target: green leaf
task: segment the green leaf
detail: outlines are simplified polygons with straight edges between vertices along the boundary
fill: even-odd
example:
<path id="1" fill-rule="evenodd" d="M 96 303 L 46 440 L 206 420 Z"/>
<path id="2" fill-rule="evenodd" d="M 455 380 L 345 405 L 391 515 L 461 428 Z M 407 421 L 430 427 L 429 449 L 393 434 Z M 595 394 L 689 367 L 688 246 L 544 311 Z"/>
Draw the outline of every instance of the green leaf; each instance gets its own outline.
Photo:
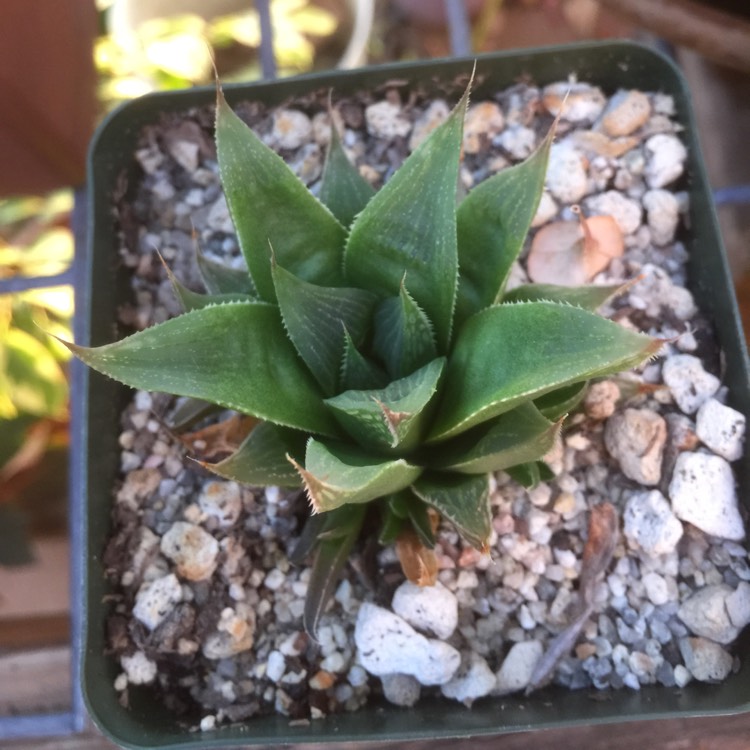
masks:
<path id="1" fill-rule="evenodd" d="M 278 262 L 298 278 L 317 284 L 335 286 L 342 282 L 341 265 L 346 231 L 325 206 L 317 200 L 278 155 L 268 148 L 230 108 L 219 91 L 217 106 L 216 129 L 217 152 L 220 175 L 241 248 L 253 281 L 261 298 L 268 301 L 276 301 L 271 272 L 271 246 Z"/>
<path id="2" fill-rule="evenodd" d="M 198 422 L 209 416 L 220 412 L 223 408 L 211 402 L 202 399 L 186 398 L 181 401 L 170 415 L 166 423 L 170 430 L 179 433 L 189 429 Z"/>
<path id="3" fill-rule="evenodd" d="M 89 348 L 66 344 L 71 351 L 90 367 L 132 387 L 203 399 L 284 426 L 334 436 L 340 431 L 323 403 L 317 384 L 298 357 L 284 331 L 276 306 L 255 302 L 234 302 L 189 312 L 114 343 L 95 348 Z"/>
<path id="4" fill-rule="evenodd" d="M 597 376 L 615 373 L 635 366 L 659 351 L 662 341 L 628 330 L 595 314 L 574 307 L 547 302 L 529 302 L 494 306 L 475 315 L 466 322 L 458 337 L 447 368 L 441 404 L 429 439 L 433 441 L 446 439 L 513 408 L 523 401 L 537 398 L 552 390 Z"/>
<path id="5" fill-rule="evenodd" d="M 588 388 L 588 381 L 583 381 L 549 392 L 533 402 L 537 408 L 547 419 L 555 421 L 566 415 L 571 413 L 579 404 L 583 398 Z"/>
<path id="6" fill-rule="evenodd" d="M 491 530 L 491 514 L 489 502 L 489 483 L 487 475 L 477 476 L 469 476 L 429 472 L 422 475 L 412 486 L 413 492 L 422 500 L 433 507 L 453 524 L 462 536 L 476 548 L 486 551 Z"/>
<path id="7" fill-rule="evenodd" d="M 517 464 L 535 460 L 546 454 L 553 446 L 561 425 L 546 419 L 532 403 L 524 403 L 492 420 L 460 435 L 430 452 L 430 465 L 439 470 L 446 470 L 469 474 L 478 474 L 507 469 Z"/>
<path id="8" fill-rule="evenodd" d="M 363 446 L 386 452 L 396 448 L 403 454 L 419 444 L 433 410 L 428 407 L 436 394 L 446 362 L 445 358 L 439 358 L 404 378 L 394 381 L 384 389 L 346 391 L 325 401 L 343 428 Z"/>
<path id="9" fill-rule="evenodd" d="M 330 511 L 343 505 L 365 503 L 409 486 L 421 474 L 422 468 L 411 465 L 402 459 L 389 460 L 373 456 L 361 450 L 345 444 L 326 444 L 311 438 L 308 443 L 304 467 L 292 461 L 303 480 L 314 512 Z"/>
<path id="10" fill-rule="evenodd" d="M 411 489 L 405 489 L 388 497 L 384 505 L 383 521 L 379 538 L 381 544 L 386 545 L 394 543 L 405 527 L 404 522 L 408 520 L 421 543 L 428 549 L 435 549 L 435 537 L 427 505 L 416 497 Z"/>
<path id="11" fill-rule="evenodd" d="M 436 541 L 428 511 L 428 506 L 422 501 L 411 495 L 411 501 L 408 506 L 409 516 L 412 526 L 420 542 L 428 549 L 434 549 Z"/>
<path id="12" fill-rule="evenodd" d="M 322 614 L 338 583 L 340 574 L 359 535 L 363 524 L 366 510 L 365 506 L 349 505 L 333 510 L 325 515 L 326 523 L 320 536 L 308 581 L 303 620 L 304 629 L 312 638 L 316 639 L 318 627 Z M 327 535 L 327 531 L 334 531 L 334 535 Z"/>
<path id="13" fill-rule="evenodd" d="M 506 469 L 506 473 L 516 482 L 526 488 L 532 488 L 538 485 L 542 479 L 541 467 L 546 466 L 543 462 L 537 461 L 522 464 Z"/>
<path id="14" fill-rule="evenodd" d="M 306 434 L 299 431 L 281 427 L 267 422 L 260 422 L 252 430 L 234 454 L 217 463 L 201 463 L 204 467 L 221 476 L 252 486 L 263 486 L 274 485 L 284 487 L 301 487 L 299 476 L 287 458 L 288 454 L 300 461 L 305 454 Z"/>
<path id="15" fill-rule="evenodd" d="M 176 298 L 185 312 L 201 309 L 208 306 L 230 302 L 253 301 L 249 295 L 238 293 L 216 294 L 205 294 L 193 291 L 183 285 L 176 277 L 168 266 L 164 262 L 164 267 Z"/>
<path id="16" fill-rule="evenodd" d="M 323 287 L 301 280 L 275 263 L 271 272 L 284 325 L 295 348 L 319 383 L 326 395 L 335 393 L 338 386 L 341 364 L 345 349 L 345 330 L 357 343 L 364 338 L 376 299 L 371 293 L 360 289 L 337 287 Z"/>
<path id="17" fill-rule="evenodd" d="M 547 301 L 570 304 L 593 312 L 623 289 L 623 285 L 608 285 L 604 286 L 590 285 L 575 287 L 547 284 L 526 284 L 504 293 L 503 302 Z"/>
<path id="18" fill-rule="evenodd" d="M 210 295 L 235 294 L 243 294 L 257 299 L 257 292 L 249 273 L 246 269 L 236 269 L 209 259 L 198 249 L 196 254 L 198 269 L 207 291 Z"/>
<path id="19" fill-rule="evenodd" d="M 392 378 L 402 378 L 436 358 L 437 352 L 434 335 L 430 321 L 401 283 L 398 297 L 391 297 L 382 301 L 376 312 L 374 320 L 374 329 L 373 350 L 384 362 Z"/>
<path id="20" fill-rule="evenodd" d="M 553 126 L 544 140 L 533 154 L 523 163 L 501 171 L 473 188 L 459 206 L 457 214 L 458 249 L 460 276 L 456 316 L 456 325 L 475 313 L 500 300 L 511 267 L 521 251 L 541 198 L 554 131 Z"/>
<path id="21" fill-rule="evenodd" d="M 378 536 L 378 541 L 381 545 L 386 546 L 395 543 L 402 531 L 405 525 L 405 519 L 401 517 L 392 509 L 388 503 L 384 503 L 382 507 L 382 517 L 380 530 Z"/>
<path id="22" fill-rule="evenodd" d="M 343 362 L 342 360 L 340 383 L 343 390 L 355 390 L 378 389 L 383 388 L 388 382 L 388 377 L 383 370 L 363 356 L 356 347 L 347 330 L 345 336 Z"/>
<path id="23" fill-rule="evenodd" d="M 437 128 L 408 158 L 388 182 L 379 190 L 353 223 L 344 256 L 345 273 L 350 282 L 384 296 L 397 296 L 405 275 L 412 296 L 434 324 L 439 351 L 446 352 L 450 338 L 457 285 L 456 194 L 463 123 L 468 97 L 468 89 L 447 120 Z"/>
<path id="24" fill-rule="evenodd" d="M 336 125 L 331 117 L 331 136 L 324 166 L 319 196 L 322 203 L 328 207 L 336 218 L 346 227 L 350 226 L 356 215 L 362 211 L 375 193 L 374 188 L 364 179 L 356 168 L 349 160 L 343 148 Z"/>

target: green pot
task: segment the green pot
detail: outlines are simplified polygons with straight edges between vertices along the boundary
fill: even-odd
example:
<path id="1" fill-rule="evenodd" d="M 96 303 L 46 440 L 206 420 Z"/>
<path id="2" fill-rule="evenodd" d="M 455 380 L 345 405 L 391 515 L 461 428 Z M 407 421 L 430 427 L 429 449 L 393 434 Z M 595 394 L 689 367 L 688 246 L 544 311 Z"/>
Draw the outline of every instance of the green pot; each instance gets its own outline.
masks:
<path id="1" fill-rule="evenodd" d="M 108 588 L 100 558 L 110 530 L 110 500 L 118 472 L 119 415 L 128 390 L 90 371 L 84 375 L 86 422 L 76 436 L 75 457 L 82 499 L 84 583 L 82 673 L 83 689 L 91 716 L 104 733 L 125 747 L 215 747 L 312 742 L 403 740 L 486 735 L 559 726 L 747 711 L 750 707 L 750 640 L 744 639 L 736 646 L 744 667 L 721 685 L 692 684 L 681 690 L 653 686 L 638 691 L 609 691 L 606 701 L 592 701 L 587 692 L 548 688 L 529 698 L 517 696 L 479 700 L 471 709 L 443 700 L 424 702 L 409 710 L 374 703 L 356 713 L 331 716 L 307 726 L 291 726 L 287 717 L 254 718 L 242 726 L 201 733 L 192 732 L 152 698 L 148 690 L 130 688 L 130 708 L 120 706 L 113 684 L 120 666 L 104 654 Z M 613 94 L 619 87 L 665 92 L 674 96 L 688 152 L 686 188 L 690 195 L 690 235 L 684 238 L 690 255 L 691 290 L 702 310 L 715 324 L 727 367 L 725 382 L 730 388 L 732 405 L 744 413 L 750 412 L 747 354 L 731 280 L 723 250 L 685 82 L 671 62 L 647 48 L 629 43 L 616 42 L 480 56 L 476 68 L 484 84 L 474 92 L 475 99 L 504 88 L 526 75 L 540 85 L 575 75 Z M 101 345 L 114 339 L 117 306 L 127 298 L 127 285 L 117 260 L 116 239 L 110 200 L 118 180 L 135 170 L 132 153 L 142 126 L 157 122 L 161 114 L 211 104 L 216 93 L 211 88 L 150 95 L 120 108 L 102 124 L 91 146 L 89 169 L 90 220 L 87 277 L 82 293 L 89 305 L 81 309 L 84 344 Z M 313 89 L 330 88 L 340 94 L 376 87 L 395 77 L 430 87 L 471 71 L 473 60 L 452 60 L 385 66 L 357 71 L 339 72 L 226 88 L 230 103 L 253 99 L 273 105 Z M 750 462 L 747 456 L 738 465 L 741 496 L 747 496 L 750 485 Z"/>

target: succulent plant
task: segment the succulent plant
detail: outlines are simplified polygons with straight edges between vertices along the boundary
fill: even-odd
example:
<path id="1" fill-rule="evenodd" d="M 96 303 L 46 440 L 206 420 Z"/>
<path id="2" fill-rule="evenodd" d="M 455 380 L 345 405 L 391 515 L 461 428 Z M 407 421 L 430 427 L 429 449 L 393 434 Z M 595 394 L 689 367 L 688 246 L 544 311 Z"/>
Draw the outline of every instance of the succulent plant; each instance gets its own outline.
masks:
<path id="1" fill-rule="evenodd" d="M 257 418 L 257 423 L 233 456 L 209 466 L 214 472 L 247 484 L 305 488 L 312 511 L 295 554 L 314 554 L 304 620 L 312 634 L 346 559 L 368 519 L 379 517 L 380 541 L 411 540 L 418 550 L 434 547 L 435 513 L 451 522 L 468 543 L 484 550 L 491 533 L 489 473 L 503 469 L 527 485 L 550 472 L 541 458 L 552 448 L 563 419 L 581 396 L 588 380 L 633 367 L 658 351 L 661 342 L 617 325 L 593 312 L 614 291 L 608 287 L 575 288 L 529 284 L 505 293 L 509 272 L 520 253 L 542 193 L 553 130 L 527 161 L 495 174 L 461 197 L 457 190 L 468 89 L 453 110 L 376 193 L 349 161 L 334 126 L 318 197 L 314 196 L 276 153 L 266 146 L 217 93 L 216 138 L 220 176 L 249 273 L 228 269 L 199 256 L 207 293 L 199 295 L 174 282 L 185 314 L 96 349 L 69 345 L 87 365 L 130 386 L 204 400 Z"/>

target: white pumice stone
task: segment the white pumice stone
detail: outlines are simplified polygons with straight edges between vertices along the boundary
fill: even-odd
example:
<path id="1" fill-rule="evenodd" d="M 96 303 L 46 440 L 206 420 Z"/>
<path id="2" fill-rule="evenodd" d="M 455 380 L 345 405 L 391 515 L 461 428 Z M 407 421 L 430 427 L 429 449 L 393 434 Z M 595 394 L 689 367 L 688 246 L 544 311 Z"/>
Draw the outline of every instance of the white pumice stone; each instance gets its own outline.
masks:
<path id="1" fill-rule="evenodd" d="M 674 550 L 683 534 L 683 525 L 674 514 L 667 499 L 657 490 L 635 492 L 627 500 L 624 513 L 624 534 L 632 546 L 642 549 L 648 556 L 657 556 L 667 554 Z"/>
<path id="2" fill-rule="evenodd" d="M 668 274 L 663 268 L 647 263 L 641 269 L 639 279 L 632 285 L 630 293 L 630 301 L 633 306 L 646 311 L 650 317 L 661 317 L 664 309 L 669 310 L 670 314 L 681 320 L 688 320 L 696 314 L 697 310 L 691 293 L 685 288 L 674 284 Z"/>
<path id="3" fill-rule="evenodd" d="M 279 109 L 274 112 L 270 140 L 271 144 L 281 149 L 298 149 L 312 137 L 312 123 L 309 117 L 303 112 L 293 109 Z"/>
<path id="4" fill-rule="evenodd" d="M 501 109 L 496 103 L 487 101 L 475 104 L 469 107 L 465 120 L 463 135 L 463 148 L 465 153 L 470 154 L 479 153 L 484 143 L 489 141 L 496 135 L 502 131 L 505 126 L 505 119 Z"/>
<path id="5" fill-rule="evenodd" d="M 175 606 L 182 598 L 182 589 L 177 577 L 172 573 L 141 585 L 136 596 L 133 612 L 134 617 L 144 624 L 149 630 L 153 630 L 166 619 Z"/>
<path id="6" fill-rule="evenodd" d="M 553 197 L 565 204 L 571 204 L 579 202 L 585 194 L 587 189 L 587 171 L 582 156 L 570 143 L 562 142 L 554 144 L 551 148 L 546 176 L 546 186 Z"/>
<path id="7" fill-rule="evenodd" d="M 215 570 L 219 548 L 217 540 L 200 526 L 178 520 L 164 535 L 161 541 L 161 552 L 175 564 L 178 575 L 190 581 L 197 581 L 209 578 Z"/>
<path id="8" fill-rule="evenodd" d="M 698 681 L 712 683 L 724 680 L 731 672 L 733 660 L 732 656 L 718 644 L 705 638 L 695 637 L 686 637 L 679 641 L 680 651 L 687 669 L 692 677 Z M 677 675 L 677 669 L 675 669 L 675 678 Z"/>
<path id="9" fill-rule="evenodd" d="M 732 623 L 726 604 L 727 598 L 733 593 L 733 589 L 725 584 L 707 585 L 698 590 L 682 603 L 678 611 L 678 616 L 694 635 L 700 636 L 722 644 L 730 644 L 737 636 L 740 630 Z"/>
<path id="10" fill-rule="evenodd" d="M 496 676 L 496 682 L 495 693 L 501 695 L 512 693 L 525 689 L 529 683 L 535 667 L 543 653 L 543 646 L 541 642 L 536 640 L 530 640 L 517 643 L 513 645 L 504 660 Z"/>
<path id="11" fill-rule="evenodd" d="M 145 653 L 139 650 L 128 656 L 122 656 L 120 660 L 121 665 L 125 671 L 129 683 L 138 685 L 152 683 L 157 674 L 157 666 L 155 662 L 147 657 Z"/>
<path id="12" fill-rule="evenodd" d="M 561 118 L 569 122 L 581 123 L 586 122 L 593 122 L 601 115 L 606 103 L 606 98 L 601 90 L 593 85 L 582 82 L 561 81 L 549 85 L 544 88 L 542 94 L 542 101 L 549 112 L 556 117 L 559 113 Z"/>
<path id="13" fill-rule="evenodd" d="M 683 174 L 687 151 L 681 140 L 675 135 L 668 133 L 660 133 L 650 137 L 645 144 L 646 161 L 645 174 L 646 183 L 651 188 L 661 188 L 673 182 Z"/>
<path id="14" fill-rule="evenodd" d="M 458 602 L 455 594 L 438 582 L 434 586 L 422 587 L 405 580 L 395 591 L 392 602 L 392 610 L 419 631 L 428 632 L 444 640 L 452 635 L 458 623 Z"/>
<path id="15" fill-rule="evenodd" d="M 199 163 L 200 151 L 199 144 L 193 141 L 182 139 L 177 140 L 169 139 L 167 149 L 172 157 L 187 171 L 194 172 L 197 168 Z"/>
<path id="16" fill-rule="evenodd" d="M 734 626 L 741 630 L 745 628 L 750 622 L 750 583 L 744 581 L 740 581 L 736 589 L 731 593 L 727 595 L 725 602 L 728 614 L 731 621 Z"/>
<path id="17" fill-rule="evenodd" d="M 366 107 L 365 114 L 368 131 L 372 136 L 389 140 L 399 137 L 405 137 L 410 133 L 412 126 L 411 122 L 402 112 L 402 108 L 386 99 Z"/>
<path id="18" fill-rule="evenodd" d="M 641 200 L 646 211 L 647 221 L 653 243 L 659 246 L 664 246 L 674 241 L 675 234 L 679 220 L 679 202 L 672 192 L 661 189 L 646 191 Z"/>
<path id="19" fill-rule="evenodd" d="M 477 699 L 488 695 L 496 688 L 496 677 L 484 658 L 473 651 L 463 662 L 455 676 L 448 682 L 441 686 L 441 691 L 444 696 L 461 702 L 469 706 Z"/>
<path id="20" fill-rule="evenodd" d="M 378 676 L 402 673 L 412 675 L 423 685 L 443 685 L 451 679 L 460 665 L 460 653 L 453 647 L 440 641 L 427 638 L 416 631 L 403 619 L 390 611 L 369 603 L 364 603 L 359 610 L 354 634 L 359 663 L 371 674 Z"/>
<path id="21" fill-rule="evenodd" d="M 646 595 L 651 603 L 656 606 L 660 606 L 666 603 L 670 600 L 670 593 L 668 584 L 664 577 L 654 572 L 649 572 L 642 576 L 642 581 L 644 586 Z"/>
<path id="22" fill-rule="evenodd" d="M 216 519 L 221 527 L 230 527 L 236 523 L 242 510 L 242 492 L 240 486 L 235 481 L 209 481 L 204 486 L 198 498 L 198 504 L 203 512 L 209 517 Z"/>
<path id="23" fill-rule="evenodd" d="M 700 452 L 684 452 L 677 459 L 669 489 L 669 494 L 674 514 L 684 521 L 691 523 L 706 533 L 717 537 L 737 541 L 745 539 L 745 530 L 743 521 L 739 511 L 733 475 L 730 465 L 721 457 Z"/>
<path id="24" fill-rule="evenodd" d="M 624 235 L 628 235 L 634 232 L 640 227 L 642 219 L 642 209 L 640 203 L 613 189 L 605 192 L 587 197 L 584 201 L 584 208 L 587 215 L 604 215 L 611 216 L 616 222 Z"/>
<path id="25" fill-rule="evenodd" d="M 278 682 L 283 676 L 286 669 L 286 661 L 284 656 L 279 650 L 273 650 L 268 656 L 266 668 L 266 677 L 273 682 Z"/>
<path id="26" fill-rule="evenodd" d="M 206 223 L 209 228 L 217 232 L 234 233 L 234 227 L 225 197 L 222 193 L 211 206 L 206 219 Z"/>
<path id="27" fill-rule="evenodd" d="M 667 429 L 665 419 L 655 412 L 648 409 L 639 409 L 629 408 L 612 415 L 607 421 L 604 434 L 607 450 L 618 462 L 624 474 L 629 478 L 648 486 L 658 484 L 661 478 L 661 468 L 664 446 L 667 439 Z"/>
<path id="28" fill-rule="evenodd" d="M 721 403 L 714 398 L 708 398 L 698 410 L 696 417 L 696 432 L 700 440 L 711 450 L 729 461 L 739 460 L 743 453 L 744 438 L 746 426 L 746 417 L 738 411 Z"/>
<path id="29" fill-rule="evenodd" d="M 614 412 L 621 395 L 620 388 L 614 381 L 608 380 L 604 380 L 592 384 L 587 391 L 584 400 L 583 406 L 586 413 L 589 417 L 598 420 L 604 420 L 611 416 Z"/>
<path id="30" fill-rule="evenodd" d="M 421 685 L 419 681 L 410 674 L 397 674 L 382 675 L 381 679 L 383 694 L 387 701 L 395 705 L 406 707 L 411 707 L 415 705 L 420 698 L 421 690 Z"/>
<path id="31" fill-rule="evenodd" d="M 686 354 L 679 354 L 667 358 L 663 365 L 662 372 L 664 383 L 669 387 L 673 397 L 682 411 L 687 414 L 694 414 L 703 403 L 717 392 L 720 385 L 719 379 L 705 370 L 700 359 L 692 355 Z"/>
<path id="32" fill-rule="evenodd" d="M 501 147 L 505 150 L 515 159 L 520 161 L 527 158 L 533 151 L 536 146 L 536 134 L 533 129 L 520 125 L 509 126 L 493 139 L 493 144 Z"/>
<path id="33" fill-rule="evenodd" d="M 610 100 L 602 116 L 601 123 L 603 129 L 609 136 L 618 137 L 632 134 L 646 123 L 651 115 L 652 107 L 648 96 L 642 92 L 635 90 L 619 90 Z"/>
<path id="34" fill-rule="evenodd" d="M 552 220 L 557 214 L 559 209 L 555 201 L 548 191 L 543 192 L 535 215 L 531 224 L 532 229 L 542 226 Z"/>

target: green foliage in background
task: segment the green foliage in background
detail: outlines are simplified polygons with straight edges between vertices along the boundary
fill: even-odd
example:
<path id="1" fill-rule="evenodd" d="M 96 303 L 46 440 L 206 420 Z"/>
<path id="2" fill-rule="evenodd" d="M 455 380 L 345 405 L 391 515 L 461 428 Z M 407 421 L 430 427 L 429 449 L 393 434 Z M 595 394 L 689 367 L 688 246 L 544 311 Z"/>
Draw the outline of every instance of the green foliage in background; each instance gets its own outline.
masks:
<path id="1" fill-rule="evenodd" d="M 20 512 L 24 506 L 24 493 L 28 491 L 47 449 L 60 443 L 60 431 L 55 426 L 67 424 L 68 404 L 68 387 L 65 364 L 69 357 L 68 350 L 45 333 L 50 332 L 63 337 L 69 336 L 73 305 L 73 292 L 71 287 L 46 287 L 15 294 L 0 295 L 0 564 L 11 564 L 29 561 L 30 552 L 22 531 L 25 522 Z M 73 261 L 73 239 L 66 222 L 72 204 L 69 191 L 61 191 L 45 198 L 17 198 L 0 202 L 0 278 L 51 276 L 63 272 Z"/>
<path id="2" fill-rule="evenodd" d="M 107 109 L 118 102 L 157 90 L 177 89 L 209 83 L 213 80 L 213 60 L 224 81 L 246 81 L 261 78 L 261 70 L 258 55 L 260 44 L 260 24 L 257 11 L 247 2 L 248 8 L 240 12 L 207 20 L 197 14 L 183 14 L 166 18 L 156 18 L 146 21 L 132 32 L 109 33 L 98 38 L 95 49 L 95 59 L 100 78 L 99 99 Z M 271 0 L 271 11 L 274 34 L 274 49 L 279 75 L 289 75 L 307 71 L 320 64 L 317 58 L 317 43 L 331 38 L 340 26 L 336 16 L 306 0 Z"/>

